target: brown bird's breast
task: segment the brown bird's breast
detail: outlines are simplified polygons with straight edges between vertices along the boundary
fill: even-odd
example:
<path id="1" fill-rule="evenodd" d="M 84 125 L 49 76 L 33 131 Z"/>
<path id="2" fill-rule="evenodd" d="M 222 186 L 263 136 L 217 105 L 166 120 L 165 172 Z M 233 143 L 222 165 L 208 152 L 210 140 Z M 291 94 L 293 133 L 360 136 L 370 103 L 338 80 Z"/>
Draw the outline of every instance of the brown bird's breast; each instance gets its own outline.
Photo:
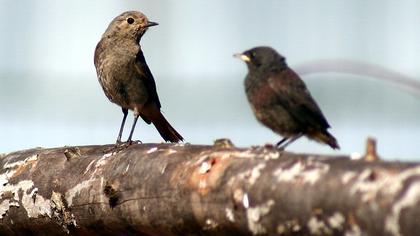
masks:
<path id="1" fill-rule="evenodd" d="M 106 95 L 110 101 L 124 108 L 134 110 L 135 107 L 142 107 L 148 98 L 148 92 L 142 80 L 135 67 L 135 57 L 130 55 L 122 54 L 122 55 L 116 52 L 109 52 L 103 51 L 97 62 L 97 72 L 99 81 Z"/>

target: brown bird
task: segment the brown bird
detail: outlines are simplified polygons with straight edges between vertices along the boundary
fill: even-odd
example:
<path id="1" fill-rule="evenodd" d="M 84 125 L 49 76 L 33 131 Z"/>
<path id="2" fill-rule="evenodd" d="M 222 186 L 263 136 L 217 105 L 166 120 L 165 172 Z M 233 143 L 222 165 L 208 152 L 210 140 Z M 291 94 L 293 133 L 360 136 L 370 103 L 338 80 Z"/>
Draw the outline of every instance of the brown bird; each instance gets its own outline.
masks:
<path id="1" fill-rule="evenodd" d="M 248 68 L 248 74 L 245 79 L 245 89 L 249 102 L 256 117 L 260 122 L 284 138 L 275 145 L 283 151 L 288 145 L 304 135 L 311 139 L 328 145 L 334 149 L 340 149 L 336 140 L 327 130 L 330 126 L 302 80 L 286 63 L 285 58 L 269 47 L 256 47 L 234 56 L 239 58 L 245 62 Z"/>
<path id="2" fill-rule="evenodd" d="M 131 143 L 133 133 L 139 116 L 148 124 L 153 123 L 162 137 L 165 141 L 176 142 L 183 141 L 183 137 L 169 124 L 160 111 L 161 106 L 156 89 L 155 81 L 151 72 L 147 64 L 140 45 L 140 40 L 149 27 L 159 25 L 155 22 L 149 21 L 143 13 L 135 11 L 129 11 L 121 14 L 112 20 L 95 49 L 94 61 L 99 81 L 105 94 L 110 101 L 120 106 L 124 114 L 117 140 L 117 144 L 121 142 L 121 138 L 128 111 L 133 109 L 134 115 L 134 120 L 129 137 L 127 142 Z"/>

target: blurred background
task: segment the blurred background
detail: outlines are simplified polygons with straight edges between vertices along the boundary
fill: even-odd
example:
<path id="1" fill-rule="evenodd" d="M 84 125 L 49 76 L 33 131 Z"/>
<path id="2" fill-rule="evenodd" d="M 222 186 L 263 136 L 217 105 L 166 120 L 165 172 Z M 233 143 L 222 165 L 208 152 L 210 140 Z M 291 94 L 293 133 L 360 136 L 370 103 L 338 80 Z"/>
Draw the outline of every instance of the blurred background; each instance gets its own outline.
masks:
<path id="1" fill-rule="evenodd" d="M 336 136 L 342 148 L 339 152 L 303 138 L 289 147 L 290 151 L 330 154 L 364 152 L 366 139 L 369 135 L 378 139 L 378 153 L 387 160 L 420 160 L 420 92 L 413 87 L 420 82 L 420 1 L 362 0 L 347 1 L 235 0 L 124 1 L 120 0 L 60 1 L 0 0 L 0 153 L 41 146 L 46 147 L 114 143 L 122 117 L 121 109 L 108 101 L 98 83 L 93 62 L 94 48 L 113 17 L 127 10 L 140 10 L 160 25 L 150 29 L 142 39 L 143 50 L 156 81 L 163 111 L 167 119 L 191 144 L 211 144 L 217 138 L 230 138 L 237 147 L 277 142 L 281 138 L 258 123 L 251 112 L 244 93 L 243 80 L 247 72 L 245 64 L 231 55 L 258 45 L 270 45 L 286 57 L 290 66 L 298 70 L 332 126 L 330 132 Z M 140 121 L 134 136 L 144 142 L 162 142 L 161 138 L 155 128 Z M 356 73 L 341 73 L 340 68 L 332 66 L 335 71 L 319 71 L 315 65 L 323 60 L 338 61 L 344 59 Z M 379 76 L 372 75 L 372 70 L 386 76 L 392 72 L 391 80 L 412 79 L 411 84 L 404 86 L 384 80 Z M 352 67 L 351 61 L 369 65 L 363 69 Z M 130 113 L 124 136 L 125 140 L 133 119 Z"/>

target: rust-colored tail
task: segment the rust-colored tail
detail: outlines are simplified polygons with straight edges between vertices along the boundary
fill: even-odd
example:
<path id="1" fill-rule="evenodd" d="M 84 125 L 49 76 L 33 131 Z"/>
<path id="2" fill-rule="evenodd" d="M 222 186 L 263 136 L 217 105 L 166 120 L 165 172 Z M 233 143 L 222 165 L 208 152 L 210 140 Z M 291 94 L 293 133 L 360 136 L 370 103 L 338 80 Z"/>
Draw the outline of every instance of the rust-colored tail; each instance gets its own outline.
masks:
<path id="1" fill-rule="evenodd" d="M 325 131 L 321 131 L 313 133 L 310 136 L 316 140 L 320 142 L 324 143 L 328 145 L 333 149 L 340 149 L 340 148 L 336 139 L 333 135 L 331 135 L 326 129 Z"/>
<path id="2" fill-rule="evenodd" d="M 154 125 L 164 140 L 167 141 L 174 143 L 183 141 L 183 137 L 173 128 L 165 118 L 160 111 L 156 111 L 158 112 L 154 112 L 154 114 L 151 118 L 151 120 Z"/>

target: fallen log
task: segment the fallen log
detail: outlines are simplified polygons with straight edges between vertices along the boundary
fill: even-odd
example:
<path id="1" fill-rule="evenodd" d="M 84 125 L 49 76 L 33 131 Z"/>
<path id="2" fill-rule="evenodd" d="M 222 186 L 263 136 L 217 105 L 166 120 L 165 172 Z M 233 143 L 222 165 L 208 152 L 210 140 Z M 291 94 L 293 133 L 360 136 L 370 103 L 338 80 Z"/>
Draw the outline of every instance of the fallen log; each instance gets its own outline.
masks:
<path id="1" fill-rule="evenodd" d="M 213 146 L 202 146 L 183 144 L 139 144 L 116 148 L 112 145 L 71 147 L 45 149 L 40 148 L 4 154 L 0 156 L 0 235 L 61 235 L 68 233 L 75 235 L 416 235 L 420 230 L 420 164 L 413 163 L 355 160 L 345 156 L 322 156 L 309 154 L 281 153 L 270 147 L 235 148 L 228 142 L 218 142 Z"/>

